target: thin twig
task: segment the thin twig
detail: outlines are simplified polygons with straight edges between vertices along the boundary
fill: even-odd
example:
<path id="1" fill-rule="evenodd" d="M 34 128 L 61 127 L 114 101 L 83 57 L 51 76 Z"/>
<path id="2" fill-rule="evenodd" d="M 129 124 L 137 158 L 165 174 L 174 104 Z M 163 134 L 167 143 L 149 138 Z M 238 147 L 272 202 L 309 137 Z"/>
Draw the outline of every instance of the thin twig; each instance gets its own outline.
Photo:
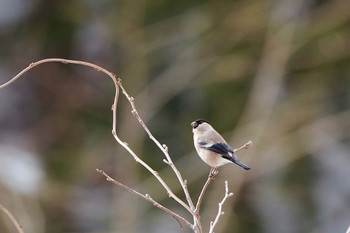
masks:
<path id="1" fill-rule="evenodd" d="M 208 178 L 202 189 L 197 201 L 196 208 L 195 212 L 196 212 L 197 215 L 199 215 L 200 208 L 202 201 L 202 200 L 207 189 L 211 181 L 215 179 L 215 178 L 218 173 L 218 172 L 217 168 L 212 167 L 209 173 Z"/>
<path id="2" fill-rule="evenodd" d="M 24 233 L 24 231 L 22 227 L 18 222 L 15 217 L 11 214 L 11 212 L 2 205 L 0 203 L 0 208 L 10 219 L 16 228 L 19 233 Z"/>
<path id="3" fill-rule="evenodd" d="M 0 84 L 0 89 L 5 87 L 9 85 L 15 81 L 28 71 L 37 66 L 46 63 L 57 63 L 55 62 L 66 64 L 73 64 L 87 66 L 95 69 L 96 71 L 100 71 L 106 74 L 111 78 L 115 85 L 116 89 L 118 89 L 117 85 L 117 81 L 114 74 L 111 72 L 95 64 L 87 62 L 77 60 L 73 60 L 58 58 L 47 58 L 49 59 L 45 59 L 32 63 L 24 69 L 14 77 L 12 78 L 7 82 L 1 85 Z M 119 90 L 115 91 L 118 92 Z"/>
<path id="4" fill-rule="evenodd" d="M 237 149 L 234 149 L 234 152 L 237 152 L 243 149 L 247 149 L 253 145 L 252 142 L 253 141 L 249 141 L 242 146 Z"/>
<path id="5" fill-rule="evenodd" d="M 223 205 L 228 197 L 230 197 L 234 194 L 233 193 L 229 193 L 228 187 L 228 183 L 229 182 L 225 181 L 225 194 L 222 200 L 218 205 L 218 212 L 216 216 L 215 220 L 210 222 L 210 228 L 209 233 L 214 233 L 214 229 L 217 224 L 219 221 L 220 216 L 224 215 L 224 212 L 222 210 Z"/>
<path id="6" fill-rule="evenodd" d="M 104 176 L 105 176 L 107 181 L 112 183 L 116 185 L 129 192 L 139 196 L 140 197 L 150 202 L 156 207 L 162 210 L 168 214 L 172 216 L 176 219 L 182 229 L 181 221 L 182 222 L 183 222 L 189 227 L 194 230 L 194 226 L 186 220 L 186 219 L 167 208 L 162 205 L 153 199 L 150 195 L 146 194 L 142 194 L 135 190 L 125 185 L 120 182 L 115 180 L 102 170 L 98 169 L 95 170 Z"/>

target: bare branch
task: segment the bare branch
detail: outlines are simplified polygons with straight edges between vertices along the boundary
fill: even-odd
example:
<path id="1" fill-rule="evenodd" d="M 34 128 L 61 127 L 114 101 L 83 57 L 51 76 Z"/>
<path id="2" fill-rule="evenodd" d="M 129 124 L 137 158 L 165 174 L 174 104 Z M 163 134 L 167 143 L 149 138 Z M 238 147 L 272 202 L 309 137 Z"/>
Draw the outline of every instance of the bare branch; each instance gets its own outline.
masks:
<path id="1" fill-rule="evenodd" d="M 198 216 L 199 214 L 200 208 L 202 201 L 202 200 L 207 189 L 211 181 L 215 179 L 215 178 L 218 173 L 218 172 L 217 168 L 212 167 L 209 173 L 208 178 L 202 189 L 202 190 L 198 198 L 195 211 Z"/>
<path id="2" fill-rule="evenodd" d="M 228 197 L 230 197 L 234 194 L 233 193 L 229 193 L 228 187 L 228 183 L 229 182 L 225 181 L 225 194 L 222 200 L 218 205 L 218 212 L 216 216 L 215 220 L 210 222 L 210 228 L 209 233 L 214 233 L 214 229 L 217 224 L 219 220 L 220 216 L 224 215 L 224 212 L 222 210 L 223 205 Z"/>
<path id="3" fill-rule="evenodd" d="M 186 219 L 167 208 L 162 205 L 156 201 L 148 194 L 142 194 L 131 188 L 117 181 L 111 177 L 106 173 L 102 170 L 98 169 L 95 170 L 104 176 L 105 176 L 107 181 L 112 183 L 131 193 L 132 193 L 150 202 L 156 207 L 160 209 L 168 214 L 172 216 L 176 219 L 182 229 L 181 221 L 182 222 L 183 222 L 189 227 L 194 230 L 194 226 L 186 220 Z"/>
<path id="4" fill-rule="evenodd" d="M 0 203 L 0 208 L 10 219 L 16 228 L 19 233 L 24 233 L 24 231 L 22 227 L 18 222 L 15 217 L 11 214 L 11 212 L 2 205 Z"/>
<path id="5" fill-rule="evenodd" d="M 73 60 L 58 58 L 47 58 L 49 59 L 44 59 L 30 64 L 29 66 L 24 69 L 14 77 L 7 82 L 1 85 L 0 84 L 0 89 L 5 87 L 9 85 L 15 81 L 28 71 L 37 66 L 46 63 L 57 63 L 55 62 L 66 64 L 73 64 L 87 66 L 93 68 L 97 71 L 100 71 L 106 74 L 111 78 L 114 83 L 116 88 L 116 92 L 120 92 L 117 86 L 117 81 L 115 76 L 116 75 L 111 72 L 99 66 L 92 63 L 77 60 Z"/>
<path id="6" fill-rule="evenodd" d="M 248 141 L 248 142 L 244 144 L 244 145 L 237 149 L 234 149 L 234 152 L 237 152 L 243 149 L 247 149 L 253 145 L 252 142 L 253 141 Z"/>

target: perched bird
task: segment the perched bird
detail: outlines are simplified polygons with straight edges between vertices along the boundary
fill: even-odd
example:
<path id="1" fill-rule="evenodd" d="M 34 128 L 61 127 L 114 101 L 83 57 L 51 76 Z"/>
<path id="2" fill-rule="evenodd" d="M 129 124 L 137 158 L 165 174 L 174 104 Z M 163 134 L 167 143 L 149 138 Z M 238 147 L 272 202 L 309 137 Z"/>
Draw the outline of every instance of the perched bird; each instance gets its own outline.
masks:
<path id="1" fill-rule="evenodd" d="M 193 133 L 194 145 L 198 154 L 202 160 L 212 167 L 216 168 L 229 163 L 234 163 L 240 166 L 246 170 L 250 170 L 250 167 L 241 162 L 230 145 L 224 139 L 209 123 L 201 119 L 199 119 L 191 123 Z"/>

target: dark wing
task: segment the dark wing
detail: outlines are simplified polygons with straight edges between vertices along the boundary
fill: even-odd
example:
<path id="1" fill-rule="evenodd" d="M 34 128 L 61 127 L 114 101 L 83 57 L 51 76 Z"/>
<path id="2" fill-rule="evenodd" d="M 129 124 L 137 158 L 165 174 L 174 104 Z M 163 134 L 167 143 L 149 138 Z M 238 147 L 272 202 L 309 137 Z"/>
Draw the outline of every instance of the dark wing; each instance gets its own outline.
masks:
<path id="1" fill-rule="evenodd" d="M 237 156 L 234 152 L 230 145 L 229 145 L 225 143 L 215 143 L 213 144 L 199 141 L 198 143 L 201 147 L 209 150 L 216 153 L 220 154 L 222 157 L 223 158 L 233 162 L 234 163 L 240 166 L 246 170 L 250 170 L 250 167 L 249 167 L 240 161 Z"/>
<path id="2" fill-rule="evenodd" d="M 211 151 L 222 155 L 233 154 L 234 152 L 233 150 L 228 144 L 224 143 L 215 143 L 213 144 L 199 141 L 198 144 L 202 147 Z"/>

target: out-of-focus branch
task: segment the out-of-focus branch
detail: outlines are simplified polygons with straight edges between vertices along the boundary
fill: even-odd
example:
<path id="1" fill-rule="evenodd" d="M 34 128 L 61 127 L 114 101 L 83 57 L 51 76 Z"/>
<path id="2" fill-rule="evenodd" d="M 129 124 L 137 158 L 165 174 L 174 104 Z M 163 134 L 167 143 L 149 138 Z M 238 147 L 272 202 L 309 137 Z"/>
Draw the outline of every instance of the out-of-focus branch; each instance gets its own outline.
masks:
<path id="1" fill-rule="evenodd" d="M 215 220 L 210 222 L 210 228 L 209 233 L 214 233 L 214 229 L 218 222 L 219 222 L 219 218 L 223 215 L 224 215 L 224 212 L 222 211 L 223 205 L 228 197 L 230 197 L 234 194 L 233 193 L 229 193 L 228 187 L 228 183 L 229 182 L 225 181 L 225 194 L 222 200 L 218 205 L 218 212 L 215 218 Z"/>
<path id="2" fill-rule="evenodd" d="M 115 180 L 102 170 L 98 169 L 95 170 L 107 178 L 106 179 L 106 180 L 120 187 L 125 190 L 138 196 L 150 202 L 156 207 L 160 209 L 174 217 L 178 222 L 179 223 L 181 228 L 182 228 L 181 222 L 183 222 L 189 227 L 194 230 L 194 226 L 186 220 L 186 219 L 167 208 L 162 205 L 156 201 L 148 194 L 142 194 L 131 188 L 125 185 L 120 182 Z"/>
<path id="3" fill-rule="evenodd" d="M 16 228 L 19 233 L 24 233 L 24 231 L 22 227 L 18 222 L 14 216 L 13 216 L 9 210 L 2 205 L 0 203 L 0 210 L 2 210 L 10 219 Z"/>

